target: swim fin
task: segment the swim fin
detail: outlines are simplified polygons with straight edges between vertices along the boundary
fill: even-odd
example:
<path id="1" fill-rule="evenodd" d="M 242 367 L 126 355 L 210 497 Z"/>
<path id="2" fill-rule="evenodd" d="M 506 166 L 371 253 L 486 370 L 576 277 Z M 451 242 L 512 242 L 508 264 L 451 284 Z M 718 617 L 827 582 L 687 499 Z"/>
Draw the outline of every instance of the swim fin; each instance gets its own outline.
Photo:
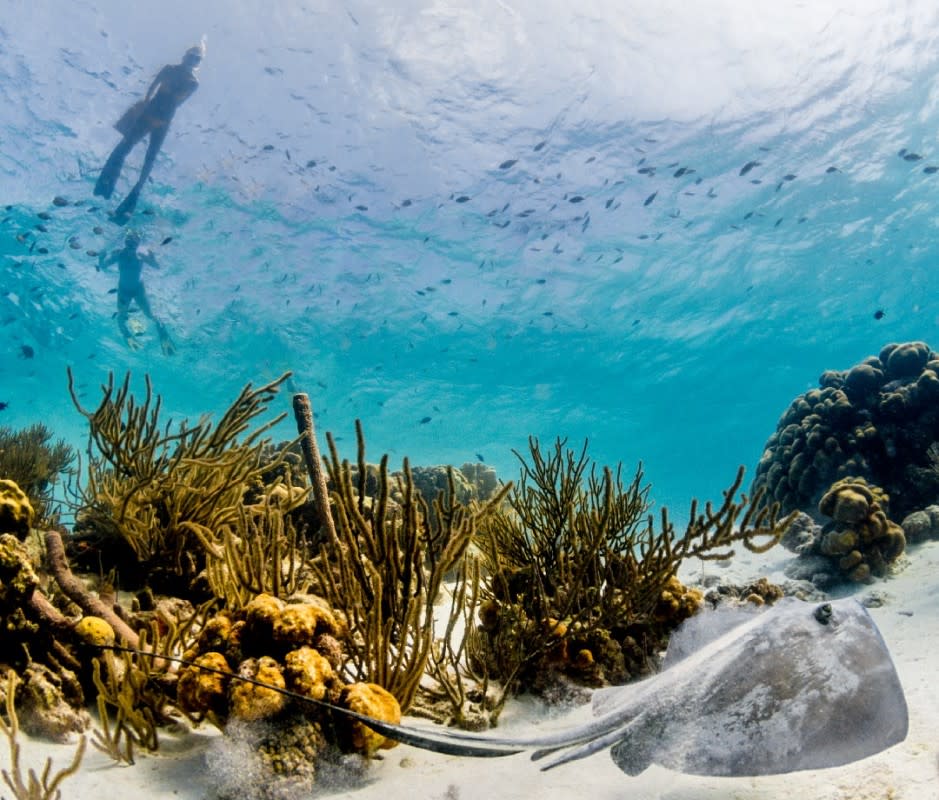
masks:
<path id="1" fill-rule="evenodd" d="M 102 171 L 98 179 L 94 189 L 94 195 L 106 198 L 110 198 L 114 190 L 117 179 L 120 173 L 120 170 L 109 169 L 107 165 Z"/>

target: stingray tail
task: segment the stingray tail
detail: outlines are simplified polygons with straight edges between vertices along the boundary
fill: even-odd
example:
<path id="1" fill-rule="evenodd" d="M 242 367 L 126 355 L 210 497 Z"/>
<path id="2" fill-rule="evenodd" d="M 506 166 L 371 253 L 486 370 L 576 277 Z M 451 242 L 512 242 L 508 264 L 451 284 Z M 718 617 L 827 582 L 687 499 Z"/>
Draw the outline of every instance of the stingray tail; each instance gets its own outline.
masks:
<path id="1" fill-rule="evenodd" d="M 572 761 L 584 758 L 622 741 L 624 737 L 628 736 L 629 730 L 642 716 L 624 726 L 620 725 L 604 734 L 582 742 L 575 746 L 546 748 L 536 751 L 531 757 L 533 761 L 537 761 L 561 751 L 561 755 L 542 765 L 541 770 L 546 771 Z"/>
<path id="2" fill-rule="evenodd" d="M 174 656 L 158 655 L 119 645 L 97 645 L 102 649 L 129 652 L 191 666 L 195 668 L 271 689 L 300 701 L 314 704 L 355 720 L 390 739 L 434 752 L 451 755 L 475 757 L 500 757 L 512 755 L 533 748 L 542 748 L 533 756 L 537 758 L 574 745 L 582 745 L 546 767 L 550 767 L 591 754 L 622 737 L 622 732 L 631 715 L 622 712 L 610 714 L 573 729 L 534 737 L 504 738 L 446 730 L 427 730 L 383 721 L 322 700 L 318 700 L 250 678 Z M 604 743 L 594 745 L 598 740 Z"/>

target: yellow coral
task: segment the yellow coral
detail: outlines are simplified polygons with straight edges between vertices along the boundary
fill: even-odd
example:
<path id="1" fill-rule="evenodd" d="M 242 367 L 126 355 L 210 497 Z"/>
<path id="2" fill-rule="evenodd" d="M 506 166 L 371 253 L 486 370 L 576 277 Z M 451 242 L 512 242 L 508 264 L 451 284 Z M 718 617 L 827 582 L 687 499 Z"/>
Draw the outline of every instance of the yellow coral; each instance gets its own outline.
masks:
<path id="1" fill-rule="evenodd" d="M 0 533 L 13 533 L 21 540 L 27 537 L 34 515 L 33 508 L 27 496 L 14 481 L 0 478 Z"/>
<path id="2" fill-rule="evenodd" d="M 332 666 L 324 656 L 312 648 L 308 647 L 302 647 L 286 654 L 285 659 L 284 674 L 287 685 L 291 690 L 317 700 L 323 699 L 336 679 Z"/>
<path id="3" fill-rule="evenodd" d="M 115 633 L 111 625 L 105 620 L 99 617 L 89 615 L 84 617 L 75 625 L 74 632 L 81 640 L 88 644 L 100 647 L 106 647 L 114 644 L 116 639 Z"/>
<path id="4" fill-rule="evenodd" d="M 244 607 L 245 625 L 254 640 L 260 645 L 270 641 L 273 629 L 285 605 L 283 601 L 269 594 L 259 594 Z"/>
<path id="5" fill-rule="evenodd" d="M 202 666 L 230 673 L 230 668 L 224 656 L 217 652 L 209 652 L 194 658 L 194 666 L 187 666 L 181 670 L 177 684 L 177 702 L 183 710 L 192 713 L 203 713 L 221 710 L 224 706 L 228 678 L 215 672 L 209 672 L 198 667 Z"/>
<path id="6" fill-rule="evenodd" d="M 229 697 L 231 716 L 250 721 L 257 720 L 272 716 L 282 711 L 286 704 L 285 695 L 268 686 L 286 689 L 286 684 L 283 673 L 275 660 L 267 655 L 256 659 L 251 659 L 242 663 L 238 673 L 242 677 L 247 677 L 267 685 L 263 687 L 253 683 L 237 681 L 232 684 Z"/>
<path id="7" fill-rule="evenodd" d="M 273 641 L 281 644 L 292 645 L 307 645 L 312 644 L 319 621 L 322 616 L 321 610 L 312 605 L 302 604 L 288 604 L 274 621 L 272 633 Z"/>
<path id="8" fill-rule="evenodd" d="M 341 694 L 339 704 L 355 712 L 369 716 L 382 721 L 398 724 L 401 719 L 401 710 L 397 700 L 386 690 L 377 684 L 360 682 L 345 686 Z M 351 719 L 349 726 L 351 748 L 370 757 L 379 749 L 387 749 L 395 746 L 397 742 L 388 739 L 359 722 Z"/>
<path id="9" fill-rule="evenodd" d="M 838 558 L 838 567 L 851 580 L 857 582 L 870 582 L 873 575 L 883 575 L 887 565 L 896 560 L 905 548 L 905 538 L 902 528 L 887 518 L 886 509 L 889 498 L 883 490 L 859 478 L 845 478 L 832 485 L 819 502 L 819 511 L 835 519 L 831 529 L 827 529 L 819 544 L 820 553 Z"/>

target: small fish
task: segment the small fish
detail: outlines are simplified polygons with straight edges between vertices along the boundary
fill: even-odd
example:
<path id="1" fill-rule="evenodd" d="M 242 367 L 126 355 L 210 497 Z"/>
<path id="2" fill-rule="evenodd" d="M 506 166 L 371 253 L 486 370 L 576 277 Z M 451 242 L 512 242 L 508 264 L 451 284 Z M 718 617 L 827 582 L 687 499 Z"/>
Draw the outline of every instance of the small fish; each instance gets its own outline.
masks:
<path id="1" fill-rule="evenodd" d="M 547 142 L 545 141 L 541 141 L 533 147 L 533 151 L 535 152 L 539 152 L 541 150 L 546 146 Z"/>
<path id="2" fill-rule="evenodd" d="M 6 410 L 8 408 L 9 404 L 9 403 L 4 401 L 0 401 L 0 411 Z M 480 460 L 482 460 L 481 457 Z"/>
<path id="3" fill-rule="evenodd" d="M 574 204 L 582 202 L 584 199 L 584 197 L 580 195 L 573 195 L 572 197 L 568 198 L 569 202 Z"/>
<path id="4" fill-rule="evenodd" d="M 756 161 L 749 161 L 741 168 L 739 172 L 739 176 L 743 176 L 747 175 L 750 171 L 756 167 L 761 165 L 762 162 Z"/>
<path id="5" fill-rule="evenodd" d="M 161 242 L 161 246 L 165 246 L 171 242 L 173 241 L 173 236 L 166 236 Z"/>
<path id="6" fill-rule="evenodd" d="M 423 425 L 428 423 L 432 421 L 432 417 L 428 416 L 424 416 L 419 422 L 419 424 Z"/>
<path id="7" fill-rule="evenodd" d="M 694 169 L 686 167 L 681 167 L 674 173 L 673 177 L 678 178 L 683 176 L 687 174 L 692 174 L 696 171 Z"/>
<path id="8" fill-rule="evenodd" d="M 657 192 L 654 192 L 648 196 L 644 201 L 643 205 L 647 207 L 653 202 L 657 195 Z"/>
<path id="9" fill-rule="evenodd" d="M 35 352 L 33 348 L 29 345 L 23 344 L 20 348 L 20 359 L 30 359 L 34 358 Z"/>
<path id="10" fill-rule="evenodd" d="M 109 289 L 107 293 L 110 294 L 115 294 L 117 293 L 117 289 L 115 288 L 111 288 L 113 289 Z"/>
<path id="11" fill-rule="evenodd" d="M 455 200 L 455 202 L 460 203 L 465 203 L 469 201 L 470 197 L 466 195 L 459 195 Z"/>
<path id="12" fill-rule="evenodd" d="M 786 181 L 790 181 L 795 180 L 797 176 L 794 174 L 790 173 L 783 176 L 783 180 Z"/>
<path id="13" fill-rule="evenodd" d="M 48 221 L 52 219 L 51 214 L 47 213 L 49 212 L 39 212 L 37 215 L 39 219 L 46 221 Z"/>
<path id="14" fill-rule="evenodd" d="M 930 165 L 923 168 L 923 172 L 926 174 L 933 174 L 939 171 L 939 166 L 934 166 Z"/>
<path id="15" fill-rule="evenodd" d="M 840 172 L 840 171 L 837 167 L 833 166 L 829 166 L 826 170 L 826 174 L 831 174 L 836 172 Z"/>
<path id="16" fill-rule="evenodd" d="M 655 167 L 651 166 L 647 166 L 639 169 L 638 172 L 639 174 L 648 175 L 655 175 Z"/>
<path id="17" fill-rule="evenodd" d="M 605 208 L 608 209 L 612 206 L 613 203 L 615 198 L 610 198 L 606 201 L 605 206 Z"/>
<path id="18" fill-rule="evenodd" d="M 69 205 L 69 201 L 63 197 L 58 195 L 53 198 L 52 202 L 55 206 L 59 207 L 63 207 Z"/>
<path id="19" fill-rule="evenodd" d="M 479 462 L 484 462 L 484 458 L 482 454 L 480 453 L 476 453 L 476 458 L 477 458 Z M 4 406 L 5 408 L 5 403 Z"/>
<path id="20" fill-rule="evenodd" d="M 517 159 L 510 159 L 502 162 L 499 166 L 499 170 L 506 170 L 511 168 L 517 163 Z"/>
<path id="21" fill-rule="evenodd" d="M 885 311 L 882 309 L 877 309 L 873 314 L 874 320 L 879 320 L 883 319 L 885 315 Z"/>

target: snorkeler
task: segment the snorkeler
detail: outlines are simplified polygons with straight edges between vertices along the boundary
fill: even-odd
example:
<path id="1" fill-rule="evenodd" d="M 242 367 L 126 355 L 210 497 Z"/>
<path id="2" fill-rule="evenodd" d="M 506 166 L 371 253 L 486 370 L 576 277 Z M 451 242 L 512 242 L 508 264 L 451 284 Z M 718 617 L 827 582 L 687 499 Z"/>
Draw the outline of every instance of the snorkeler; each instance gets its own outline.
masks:
<path id="1" fill-rule="evenodd" d="M 149 143 L 137 183 L 116 210 L 115 215 L 118 219 L 127 217 L 134 211 L 141 189 L 149 176 L 158 153 L 168 132 L 170 122 L 179 106 L 194 93 L 199 86 L 195 73 L 204 57 L 205 45 L 201 43 L 187 49 L 180 64 L 164 66 L 152 82 L 144 98 L 133 105 L 114 126 L 124 137 L 115 147 L 102 170 L 94 190 L 95 195 L 110 198 L 127 155 L 145 136 L 149 135 Z"/>
<path id="2" fill-rule="evenodd" d="M 119 264 L 119 279 L 117 291 L 117 320 L 119 329 L 128 347 L 132 350 L 139 350 L 141 346 L 129 328 L 128 320 L 131 301 L 135 301 L 143 314 L 155 323 L 159 335 L 162 352 L 166 355 L 175 354 L 175 347 L 164 324 L 153 313 L 141 277 L 144 264 L 159 268 L 156 258 L 151 251 L 138 252 L 141 241 L 139 234 L 130 230 L 125 237 L 123 249 L 113 251 L 110 256 L 100 253 L 98 259 L 98 270 L 115 263 Z"/>

